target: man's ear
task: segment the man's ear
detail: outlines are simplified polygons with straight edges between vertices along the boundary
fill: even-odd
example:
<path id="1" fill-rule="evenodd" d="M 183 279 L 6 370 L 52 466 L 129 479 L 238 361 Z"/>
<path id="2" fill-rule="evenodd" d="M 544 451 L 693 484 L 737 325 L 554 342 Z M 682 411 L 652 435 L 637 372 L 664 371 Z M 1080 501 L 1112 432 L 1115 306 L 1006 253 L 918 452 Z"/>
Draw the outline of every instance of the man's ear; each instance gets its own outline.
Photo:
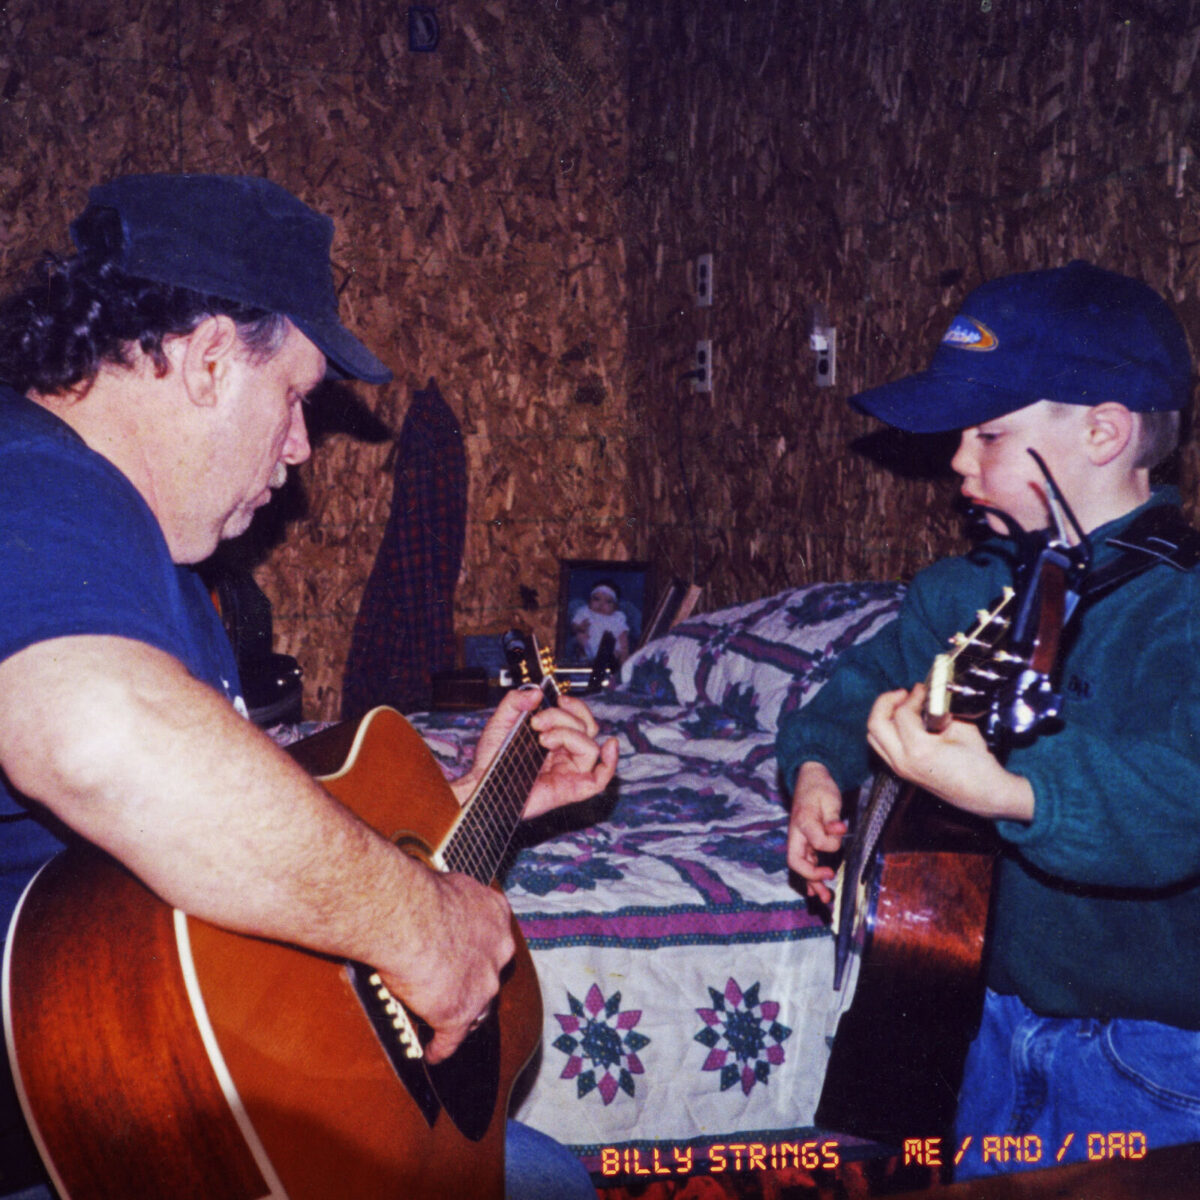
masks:
<path id="1" fill-rule="evenodd" d="M 175 346 L 177 365 L 190 400 L 199 407 L 210 407 L 216 403 L 223 383 L 239 349 L 239 337 L 236 325 L 227 315 L 208 316 L 188 334 L 180 335 Z"/>
<path id="2" fill-rule="evenodd" d="M 1134 435 L 1136 419 L 1129 409 L 1117 402 L 1105 402 L 1088 408 L 1085 423 L 1086 448 L 1089 458 L 1095 465 L 1104 466 L 1119 456 L 1129 445 Z"/>

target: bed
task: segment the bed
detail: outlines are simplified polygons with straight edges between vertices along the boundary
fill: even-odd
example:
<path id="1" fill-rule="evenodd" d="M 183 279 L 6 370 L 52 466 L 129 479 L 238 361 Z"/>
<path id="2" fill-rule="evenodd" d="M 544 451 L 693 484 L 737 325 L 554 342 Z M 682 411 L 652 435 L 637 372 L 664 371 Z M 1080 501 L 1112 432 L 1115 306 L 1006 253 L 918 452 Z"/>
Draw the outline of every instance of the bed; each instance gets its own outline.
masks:
<path id="1" fill-rule="evenodd" d="M 817 584 L 691 619 L 633 654 L 610 689 L 589 699 L 604 731 L 620 738 L 618 782 L 590 811 L 551 815 L 528 824 L 504 874 L 504 886 L 530 947 L 541 985 L 545 1012 L 541 1059 L 515 1114 L 573 1149 L 600 1178 L 737 1168 L 733 1147 L 791 1145 L 816 1137 L 812 1121 L 838 1012 L 832 987 L 832 940 L 824 923 L 789 885 L 785 861 L 786 815 L 772 747 L 779 717 L 805 704 L 824 683 L 840 651 L 880 629 L 897 611 L 902 589 L 894 583 Z M 450 777 L 466 771 L 484 715 L 441 712 L 412 718 Z"/>

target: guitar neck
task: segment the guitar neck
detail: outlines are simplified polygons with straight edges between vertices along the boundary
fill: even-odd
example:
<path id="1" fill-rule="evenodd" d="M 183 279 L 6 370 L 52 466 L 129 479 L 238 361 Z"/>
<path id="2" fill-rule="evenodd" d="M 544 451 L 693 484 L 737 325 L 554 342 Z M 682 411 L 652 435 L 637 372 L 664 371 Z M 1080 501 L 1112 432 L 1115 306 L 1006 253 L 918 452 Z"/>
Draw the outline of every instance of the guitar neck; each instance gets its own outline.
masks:
<path id="1" fill-rule="evenodd" d="M 909 785 L 889 771 L 881 770 L 874 778 L 867 806 L 863 816 L 861 832 L 861 855 L 864 865 L 873 858 L 884 829 L 901 796 Z"/>
<path id="2" fill-rule="evenodd" d="M 530 791 L 547 755 L 529 721 L 530 714 L 525 714 L 511 732 L 476 789 L 440 850 L 440 856 L 448 870 L 467 874 L 486 885 L 493 881 L 521 817 Z"/>

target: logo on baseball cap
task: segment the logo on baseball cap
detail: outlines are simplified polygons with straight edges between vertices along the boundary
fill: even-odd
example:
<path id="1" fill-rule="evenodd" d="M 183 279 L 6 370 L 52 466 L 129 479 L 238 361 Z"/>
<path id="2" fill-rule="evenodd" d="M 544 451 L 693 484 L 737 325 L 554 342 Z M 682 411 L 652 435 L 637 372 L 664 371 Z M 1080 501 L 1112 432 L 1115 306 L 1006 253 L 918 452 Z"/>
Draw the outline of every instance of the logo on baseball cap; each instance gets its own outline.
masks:
<path id="1" fill-rule="evenodd" d="M 989 351 L 994 349 L 1000 344 L 994 333 L 981 323 L 973 318 L 961 315 L 956 317 L 943 338 L 943 343 L 956 346 L 961 349 L 976 351 Z"/>

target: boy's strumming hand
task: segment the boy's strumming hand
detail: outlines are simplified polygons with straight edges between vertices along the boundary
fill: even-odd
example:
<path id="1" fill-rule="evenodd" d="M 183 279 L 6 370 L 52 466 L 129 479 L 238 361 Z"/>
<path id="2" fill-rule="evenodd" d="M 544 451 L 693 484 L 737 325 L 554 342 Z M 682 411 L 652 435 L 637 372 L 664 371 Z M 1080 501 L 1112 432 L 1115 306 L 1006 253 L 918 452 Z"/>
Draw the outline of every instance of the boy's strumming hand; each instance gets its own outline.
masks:
<path id="1" fill-rule="evenodd" d="M 979 729 L 972 722 L 954 721 L 941 733 L 931 733 L 925 727 L 923 715 L 926 691 L 923 683 L 908 691 L 902 689 L 883 693 L 874 704 L 867 725 L 868 742 L 893 773 L 961 809 L 987 818 L 1030 821 L 1034 811 L 1034 794 L 1028 780 L 1005 769 L 989 749 Z"/>
<path id="2" fill-rule="evenodd" d="M 819 863 L 818 854 L 825 852 L 835 852 L 840 846 L 848 825 L 841 819 L 842 795 L 830 772 L 823 764 L 814 761 L 802 763 L 795 786 L 788 830 L 788 866 L 806 881 L 806 893 L 828 904 L 832 902 L 832 893 L 826 883 L 836 874 L 830 866 Z"/>

